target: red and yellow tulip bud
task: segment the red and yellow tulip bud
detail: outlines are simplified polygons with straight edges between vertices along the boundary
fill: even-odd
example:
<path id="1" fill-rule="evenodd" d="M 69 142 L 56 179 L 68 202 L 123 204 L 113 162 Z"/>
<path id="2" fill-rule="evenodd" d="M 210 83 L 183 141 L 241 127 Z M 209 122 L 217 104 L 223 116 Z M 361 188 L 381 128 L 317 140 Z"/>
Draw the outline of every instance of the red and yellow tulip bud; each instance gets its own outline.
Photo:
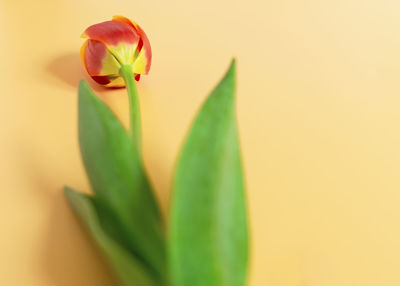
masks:
<path id="1" fill-rule="evenodd" d="M 136 80 L 140 80 L 140 75 L 148 73 L 151 65 L 152 52 L 148 38 L 142 29 L 133 21 L 127 18 L 120 16 L 114 16 L 112 20 L 89 26 L 81 36 L 87 39 L 81 49 L 81 58 L 86 69 L 90 76 L 99 84 L 109 87 L 121 87 L 125 86 L 124 81 L 120 74 L 120 68 L 124 65 L 131 65 Z"/>

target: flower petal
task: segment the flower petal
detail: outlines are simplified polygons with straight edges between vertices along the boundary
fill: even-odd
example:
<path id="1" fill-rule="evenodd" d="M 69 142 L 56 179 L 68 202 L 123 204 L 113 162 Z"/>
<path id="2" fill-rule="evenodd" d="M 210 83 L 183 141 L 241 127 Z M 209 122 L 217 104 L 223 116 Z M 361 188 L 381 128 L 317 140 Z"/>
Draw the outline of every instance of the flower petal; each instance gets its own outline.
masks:
<path id="1" fill-rule="evenodd" d="M 113 79 L 112 79 L 110 83 L 107 85 L 105 86 L 115 88 L 125 87 L 125 83 L 122 77 L 117 77 Z"/>
<path id="2" fill-rule="evenodd" d="M 146 74 L 149 72 L 151 64 L 152 54 L 150 43 L 145 33 L 138 24 L 137 24 L 132 20 L 128 18 L 121 16 L 117 15 L 113 17 L 112 21 L 126 24 L 133 28 L 139 36 L 141 40 L 139 43 L 138 48 L 139 53 L 136 60 L 138 62 L 134 64 L 133 69 L 135 73 L 142 74 Z"/>
<path id="3" fill-rule="evenodd" d="M 147 53 L 145 49 L 142 49 L 139 53 L 134 63 L 133 64 L 133 71 L 138 74 L 148 74 L 150 68 L 151 58 L 152 57 L 149 58 Z"/>
<path id="4" fill-rule="evenodd" d="M 91 76 L 101 76 L 118 75 L 119 73 L 120 64 L 112 54 L 108 51 L 106 46 L 101 42 L 96 40 L 88 39 L 84 44 L 81 49 L 81 57 L 87 71 Z"/>
<path id="5" fill-rule="evenodd" d="M 118 46 L 122 43 L 133 45 L 137 44 L 140 38 L 135 29 L 133 29 L 129 26 L 123 23 L 114 21 L 106 21 L 101 23 L 95 24 L 91 26 L 86 29 L 83 35 L 91 39 L 103 42 L 105 45 Z"/>
<path id="6" fill-rule="evenodd" d="M 125 84 L 123 78 L 119 76 L 91 76 L 94 81 L 99 84 L 106 87 L 116 88 L 125 87 Z"/>
<path id="7" fill-rule="evenodd" d="M 107 76 L 91 76 L 93 80 L 97 82 L 98 84 L 106 86 L 110 83 L 111 83 L 111 81 L 109 77 Z"/>
<path id="8" fill-rule="evenodd" d="M 102 42 L 106 45 L 107 49 L 111 52 L 121 65 L 124 64 L 133 64 L 135 57 L 136 51 L 140 41 L 140 37 L 134 28 L 124 23 L 113 21 L 107 21 L 97 24 L 93 25 L 86 29 L 83 35 L 85 37 Z"/>

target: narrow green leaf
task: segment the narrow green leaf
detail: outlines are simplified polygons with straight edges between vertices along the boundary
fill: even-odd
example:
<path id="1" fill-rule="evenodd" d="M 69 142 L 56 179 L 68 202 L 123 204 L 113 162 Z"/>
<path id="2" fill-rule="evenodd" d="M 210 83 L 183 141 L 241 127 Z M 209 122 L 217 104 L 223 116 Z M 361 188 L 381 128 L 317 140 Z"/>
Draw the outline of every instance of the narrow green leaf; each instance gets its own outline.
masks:
<path id="1" fill-rule="evenodd" d="M 248 240 L 245 197 L 235 115 L 234 95 L 235 91 L 235 64 L 234 60 L 225 76 L 206 101 L 200 111 L 185 142 L 178 164 L 174 180 L 170 218 L 169 243 L 171 275 L 174 286 L 241 286 L 245 285 L 248 257 Z"/>
<path id="2" fill-rule="evenodd" d="M 95 202 L 93 197 L 79 193 L 68 187 L 65 187 L 65 192 L 67 199 L 77 214 L 82 220 L 98 246 L 109 261 L 111 266 L 115 271 L 122 284 L 126 286 L 138 285 L 145 286 L 156 286 L 160 285 L 156 283 L 149 272 L 136 257 L 129 252 L 129 250 L 125 249 L 111 238 L 104 230 L 102 226 L 102 222 L 97 212 Z"/>
<path id="3" fill-rule="evenodd" d="M 79 138 L 81 153 L 86 170 L 97 201 L 102 206 L 102 210 L 107 211 L 105 218 L 110 219 L 110 214 L 116 223 L 105 224 L 107 233 L 116 233 L 114 238 L 122 241 L 160 280 L 164 280 L 166 269 L 166 255 L 164 234 L 161 215 L 150 185 L 144 170 L 142 162 L 138 155 L 131 138 L 117 118 L 112 112 L 100 99 L 95 96 L 85 81 L 81 81 L 79 88 Z"/>

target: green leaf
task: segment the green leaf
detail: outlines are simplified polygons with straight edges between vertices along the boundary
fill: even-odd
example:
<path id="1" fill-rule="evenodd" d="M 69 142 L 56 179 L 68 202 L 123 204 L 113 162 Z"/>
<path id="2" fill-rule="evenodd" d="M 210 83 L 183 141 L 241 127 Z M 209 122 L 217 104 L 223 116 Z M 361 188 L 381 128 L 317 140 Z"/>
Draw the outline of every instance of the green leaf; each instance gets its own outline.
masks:
<path id="1" fill-rule="evenodd" d="M 82 220 L 88 229 L 98 246 L 109 260 L 110 264 L 114 269 L 122 284 L 128 286 L 134 285 L 149 286 L 157 286 L 160 285 L 156 283 L 149 272 L 136 257 L 129 252 L 129 250 L 123 248 L 109 236 L 102 226 L 102 222 L 98 214 L 94 198 L 90 196 L 79 193 L 68 187 L 65 187 L 65 192 L 67 199 L 77 214 Z"/>
<path id="2" fill-rule="evenodd" d="M 104 225 L 105 231 L 136 255 L 141 262 L 147 266 L 160 281 L 165 280 L 166 270 L 166 256 L 164 232 L 159 209 L 143 167 L 142 159 L 137 155 L 139 151 L 135 149 L 132 139 L 112 111 L 98 98 L 93 93 L 85 81 L 81 81 L 79 88 L 79 140 L 82 157 L 91 185 L 95 194 L 96 201 L 101 208 L 104 219 L 112 222 Z"/>
<path id="3" fill-rule="evenodd" d="M 200 111 L 185 142 L 178 164 L 174 180 L 170 218 L 169 240 L 170 262 L 171 274 L 174 286 L 241 286 L 245 285 L 248 257 L 248 239 L 245 196 L 244 191 L 242 171 L 235 115 L 234 95 L 235 91 L 235 62 L 234 60 L 225 76 L 206 101 Z"/>

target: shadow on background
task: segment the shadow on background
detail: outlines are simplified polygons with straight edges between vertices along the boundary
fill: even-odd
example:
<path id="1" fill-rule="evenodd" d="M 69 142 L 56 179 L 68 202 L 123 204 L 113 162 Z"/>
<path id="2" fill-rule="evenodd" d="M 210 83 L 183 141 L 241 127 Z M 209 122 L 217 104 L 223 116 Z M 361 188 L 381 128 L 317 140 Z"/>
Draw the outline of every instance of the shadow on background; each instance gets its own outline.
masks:
<path id="1" fill-rule="evenodd" d="M 49 218 L 49 226 L 47 235 L 44 241 L 45 245 L 43 252 L 43 269 L 54 284 L 59 286 L 84 285 L 98 285 L 117 286 L 116 280 L 113 276 L 111 270 L 108 266 L 83 225 L 73 211 L 68 205 L 61 190 L 54 195 L 53 200 L 54 205 Z M 96 277 L 87 274 L 97 273 Z"/>
<path id="2" fill-rule="evenodd" d="M 99 92 L 106 90 L 105 88 L 93 82 L 93 81 L 87 73 L 81 61 L 79 53 L 67 53 L 59 56 L 51 60 L 45 67 L 46 73 L 50 74 L 53 79 L 54 84 L 58 84 L 61 82 L 65 84 L 74 89 L 77 89 L 80 80 L 83 79 L 88 82 L 92 89 Z"/>
<path id="3" fill-rule="evenodd" d="M 49 169 L 51 165 L 56 166 L 66 160 L 61 155 L 59 159 L 50 159 L 51 155 L 46 154 L 45 147 L 36 145 L 35 142 L 23 140 L 20 144 L 18 162 L 27 179 L 32 187 L 23 191 L 27 192 L 23 197 L 32 196 L 30 202 L 20 202 L 26 204 L 39 203 L 43 207 L 47 209 L 44 228 L 39 230 L 40 240 L 39 251 L 34 258 L 43 276 L 51 282 L 45 285 L 69 286 L 76 285 L 117 286 L 117 282 L 110 268 L 95 245 L 88 232 L 68 204 L 61 185 L 55 174 L 61 170 L 56 167 Z M 68 171 L 65 176 L 68 177 Z"/>

